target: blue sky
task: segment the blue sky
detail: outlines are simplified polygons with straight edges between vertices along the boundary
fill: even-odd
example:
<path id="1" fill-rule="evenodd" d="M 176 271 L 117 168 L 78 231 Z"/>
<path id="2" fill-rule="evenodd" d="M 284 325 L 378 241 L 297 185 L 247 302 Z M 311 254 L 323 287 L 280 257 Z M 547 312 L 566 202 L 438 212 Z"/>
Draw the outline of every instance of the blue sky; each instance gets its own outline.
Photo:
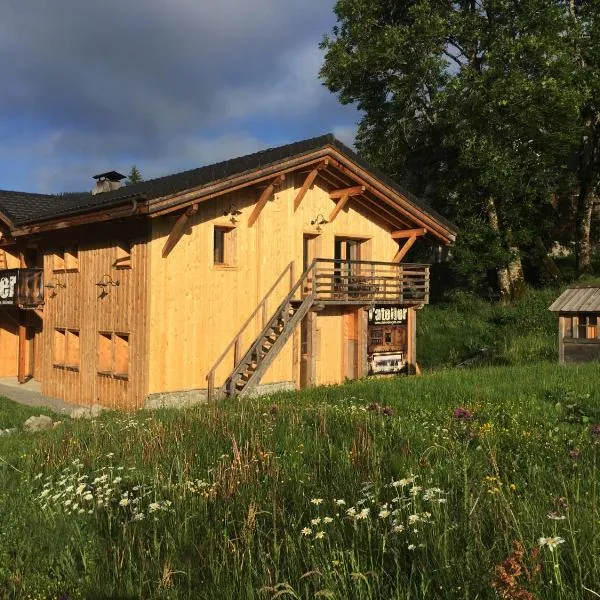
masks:
<path id="1" fill-rule="evenodd" d="M 76 0 L 6 0 L 0 7 L 0 75 L 0 188 L 48 193 L 91 189 L 93 174 L 112 169 L 127 172 L 134 163 L 148 179 L 332 131 L 346 143 L 352 143 L 359 112 L 343 105 L 317 80 L 322 58 L 318 43 L 334 24 L 333 0 L 106 0 L 99 2 Z"/>

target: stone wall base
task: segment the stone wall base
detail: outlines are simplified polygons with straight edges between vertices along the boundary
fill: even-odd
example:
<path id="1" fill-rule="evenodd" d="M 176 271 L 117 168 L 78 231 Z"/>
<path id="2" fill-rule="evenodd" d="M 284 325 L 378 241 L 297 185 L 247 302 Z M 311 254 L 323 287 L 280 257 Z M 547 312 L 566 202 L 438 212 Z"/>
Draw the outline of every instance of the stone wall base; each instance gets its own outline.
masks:
<path id="1" fill-rule="evenodd" d="M 143 408 L 151 410 L 162 408 L 182 408 L 208 402 L 208 390 L 204 388 L 201 389 L 184 390 L 169 392 L 163 392 L 151 394 L 147 396 Z M 256 397 L 268 395 L 280 392 L 292 391 L 296 389 L 294 381 L 285 381 L 258 385 L 247 397 Z M 215 391 L 215 399 L 223 398 L 223 394 L 220 395 Z"/>

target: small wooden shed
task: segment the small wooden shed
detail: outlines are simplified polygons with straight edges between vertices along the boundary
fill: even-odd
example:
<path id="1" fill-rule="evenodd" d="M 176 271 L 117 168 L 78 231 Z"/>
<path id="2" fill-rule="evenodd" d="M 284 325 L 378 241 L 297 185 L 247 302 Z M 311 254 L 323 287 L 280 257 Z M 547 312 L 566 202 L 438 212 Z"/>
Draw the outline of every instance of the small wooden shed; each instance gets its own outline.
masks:
<path id="1" fill-rule="evenodd" d="M 573 287 L 566 290 L 559 296 L 549 308 L 550 311 L 559 313 L 559 363 L 587 362 L 596 360 L 600 360 L 600 287 Z"/>

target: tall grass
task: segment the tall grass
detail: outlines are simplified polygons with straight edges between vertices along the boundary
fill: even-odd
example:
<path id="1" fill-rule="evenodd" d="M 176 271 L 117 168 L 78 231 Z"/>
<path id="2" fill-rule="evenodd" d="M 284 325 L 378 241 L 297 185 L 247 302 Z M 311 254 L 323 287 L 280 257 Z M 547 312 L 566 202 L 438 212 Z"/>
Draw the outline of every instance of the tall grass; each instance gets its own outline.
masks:
<path id="1" fill-rule="evenodd" d="M 589 598 L 600 591 L 600 514 L 597 495 L 599 432 L 591 427 L 600 421 L 597 364 L 559 368 L 547 362 L 526 366 L 438 372 L 418 378 L 356 382 L 349 385 L 184 410 L 129 415 L 107 414 L 92 422 L 70 421 L 51 431 L 0 438 L 0 597 L 5 598 L 417 598 Z"/>
<path id="2" fill-rule="evenodd" d="M 419 363 L 426 370 L 455 366 L 480 354 L 482 364 L 515 365 L 543 360 L 556 360 L 558 351 L 557 342 L 557 316 L 547 310 L 561 290 L 551 288 L 540 289 L 525 289 L 522 298 L 510 304 L 488 302 L 471 294 L 456 292 L 445 302 L 425 307 L 418 315 L 417 351 Z"/>

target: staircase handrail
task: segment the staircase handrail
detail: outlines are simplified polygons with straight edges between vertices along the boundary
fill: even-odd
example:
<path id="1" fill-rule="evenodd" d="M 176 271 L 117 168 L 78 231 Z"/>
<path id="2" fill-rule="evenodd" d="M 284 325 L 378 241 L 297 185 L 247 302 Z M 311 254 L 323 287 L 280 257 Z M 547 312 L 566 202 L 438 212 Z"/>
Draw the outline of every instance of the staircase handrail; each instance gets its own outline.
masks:
<path id="1" fill-rule="evenodd" d="M 291 281 L 293 278 L 293 268 L 296 261 L 291 261 L 285 268 L 245 322 L 234 336 L 231 341 L 209 370 L 206 378 L 208 382 L 208 398 L 211 399 L 214 388 L 214 377 L 217 369 L 231 350 L 237 345 L 238 347 L 234 352 L 234 370 L 239 362 L 239 345 L 242 335 L 250 324 L 261 310 L 263 311 L 263 321 L 265 320 L 264 316 L 267 302 L 272 294 L 289 271 Z M 266 324 L 262 322 L 262 328 Z"/>
<path id="2" fill-rule="evenodd" d="M 276 323 L 280 314 L 289 303 L 305 281 L 310 273 L 315 269 L 318 259 L 315 259 L 305 270 L 284 299 L 273 313 L 271 318 L 265 325 L 262 330 L 264 332 Z M 236 375 L 238 370 L 253 353 L 257 352 L 258 348 L 262 342 L 262 337 L 260 334 L 237 363 L 228 379 L 228 381 L 233 379 Z M 311 301 L 314 300 L 315 295 L 311 292 L 304 300 L 311 297 Z"/>

